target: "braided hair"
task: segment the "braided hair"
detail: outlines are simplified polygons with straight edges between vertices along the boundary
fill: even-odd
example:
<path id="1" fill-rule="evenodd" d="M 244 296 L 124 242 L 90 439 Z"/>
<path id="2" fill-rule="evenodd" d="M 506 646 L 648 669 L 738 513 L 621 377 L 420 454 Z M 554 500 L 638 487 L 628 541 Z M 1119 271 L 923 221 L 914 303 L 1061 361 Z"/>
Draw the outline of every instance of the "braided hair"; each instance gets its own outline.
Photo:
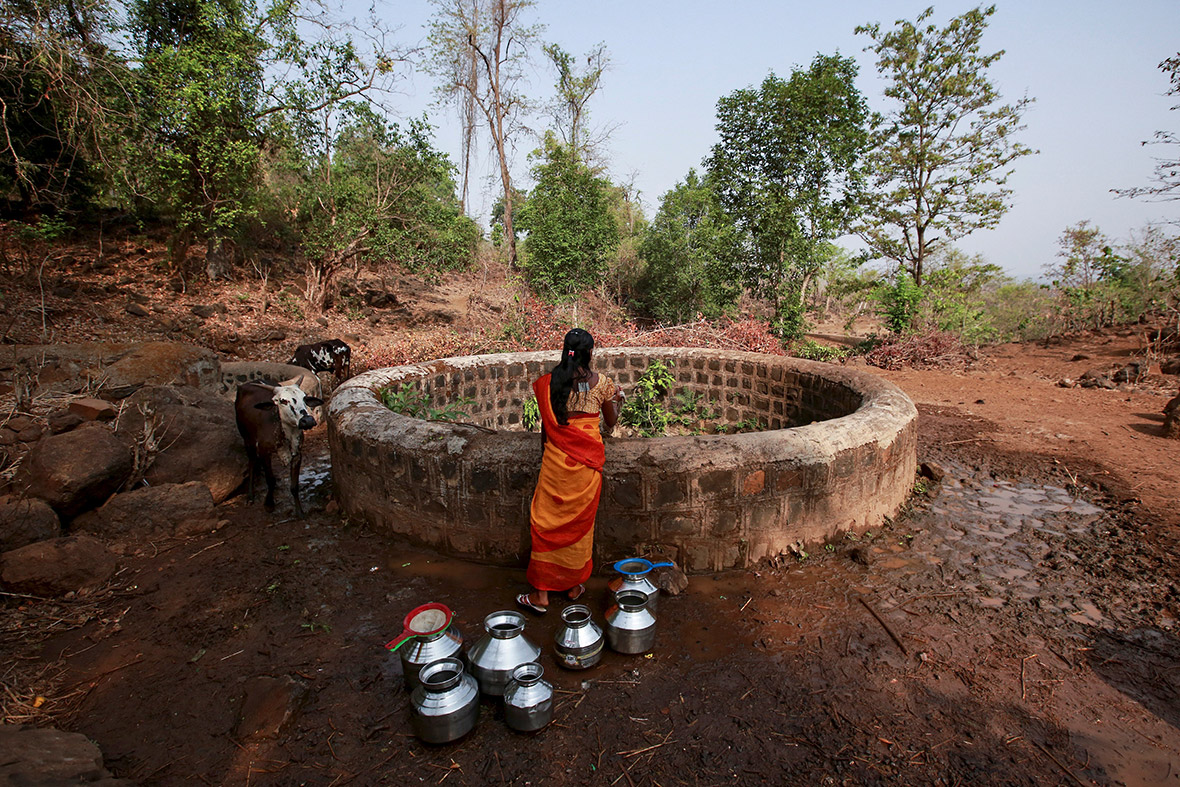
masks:
<path id="1" fill-rule="evenodd" d="M 574 328 L 565 335 L 560 362 L 551 370 L 550 402 L 558 423 L 564 425 L 568 423 L 567 414 L 568 401 L 578 370 L 584 369 L 588 375 L 594 341 L 591 333 L 579 328 Z"/>

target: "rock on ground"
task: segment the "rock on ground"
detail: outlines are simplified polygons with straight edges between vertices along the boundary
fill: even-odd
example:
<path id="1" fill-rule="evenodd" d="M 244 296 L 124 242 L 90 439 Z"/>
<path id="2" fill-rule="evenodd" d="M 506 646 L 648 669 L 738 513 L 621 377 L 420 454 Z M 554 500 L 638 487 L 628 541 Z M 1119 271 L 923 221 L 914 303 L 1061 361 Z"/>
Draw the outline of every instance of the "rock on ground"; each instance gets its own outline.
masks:
<path id="1" fill-rule="evenodd" d="M 0 785 L 27 785 L 31 787 L 69 787 L 73 785 L 87 785 L 102 787 L 130 787 L 135 782 L 112 778 L 104 766 L 103 757 L 97 746 L 80 733 L 72 733 L 50 728 L 36 728 L 16 724 L 0 726 Z"/>
<path id="2" fill-rule="evenodd" d="M 0 358 L 0 372 L 6 378 L 19 366 L 33 371 L 40 391 L 50 390 L 76 392 L 99 384 L 103 397 L 120 398 L 145 385 L 179 384 L 199 386 L 215 390 L 219 381 L 219 360 L 212 350 L 192 345 L 168 342 L 126 343 L 89 342 L 85 343 L 53 345 L 15 345 Z"/>
<path id="3" fill-rule="evenodd" d="M 1165 407 L 1164 412 L 1163 436 L 1174 439 L 1180 439 L 1180 394 L 1169 401 Z"/>
<path id="4" fill-rule="evenodd" d="M 157 534 L 176 535 L 178 530 L 184 533 L 215 529 L 217 525 L 212 494 L 204 482 L 192 481 L 181 484 L 166 484 L 145 487 L 112 496 L 102 507 L 79 516 L 71 525 L 71 531 L 88 533 L 110 540 L 119 540 L 130 537 L 136 540 Z"/>
<path id="5" fill-rule="evenodd" d="M 29 452 L 17 474 L 16 487 L 27 495 L 44 499 L 65 521 L 102 504 L 127 481 L 132 472 L 134 461 L 131 447 L 108 428 L 98 424 L 87 424 L 68 432 L 45 437 Z"/>
<path id="6" fill-rule="evenodd" d="M 237 428 L 232 403 L 212 393 L 186 386 L 153 386 L 144 388 L 128 399 L 117 433 L 142 444 L 147 438 L 154 442 L 158 451 L 144 477 L 151 486 L 197 480 L 208 486 L 215 503 L 223 502 L 240 486 L 246 475 L 247 463 L 243 442 Z"/>
<path id="7" fill-rule="evenodd" d="M 7 587 L 15 591 L 41 596 L 57 596 L 72 592 L 83 592 L 97 588 L 113 576 L 117 568 L 116 559 L 99 540 L 87 535 L 78 535 L 42 541 L 0 554 L 0 580 Z"/>
<path id="8" fill-rule="evenodd" d="M 35 498 L 20 499 L 14 498 L 6 498 L 0 501 L 0 552 L 10 551 L 30 544 L 60 536 L 61 526 L 58 516 L 45 501 Z"/>

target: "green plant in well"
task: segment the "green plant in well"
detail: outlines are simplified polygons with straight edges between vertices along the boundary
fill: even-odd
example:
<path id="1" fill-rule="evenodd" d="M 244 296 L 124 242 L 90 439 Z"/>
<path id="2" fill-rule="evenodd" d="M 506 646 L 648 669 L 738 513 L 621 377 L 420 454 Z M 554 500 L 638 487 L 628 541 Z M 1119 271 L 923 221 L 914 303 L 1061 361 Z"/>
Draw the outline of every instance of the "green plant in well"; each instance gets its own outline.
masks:
<path id="1" fill-rule="evenodd" d="M 635 428 L 642 436 L 651 437 L 663 435 L 671 420 L 670 413 L 660 400 L 675 381 L 666 364 L 654 359 L 636 382 L 632 393 L 625 403 L 619 419 L 623 424 Z"/>
<path id="2" fill-rule="evenodd" d="M 747 418 L 731 423 L 721 423 L 716 426 L 716 430 L 718 434 L 733 434 L 759 431 L 763 429 L 763 424 L 756 419 L 752 418 Z"/>
<path id="3" fill-rule="evenodd" d="M 529 431 L 535 431 L 540 427 L 541 419 L 540 414 L 539 405 L 535 397 L 530 397 L 523 402 L 522 411 L 522 425 Z"/>
<path id="4" fill-rule="evenodd" d="M 466 416 L 464 409 L 476 404 L 472 398 L 461 397 L 441 408 L 429 407 L 430 395 L 416 388 L 410 382 L 404 382 L 395 390 L 392 386 L 380 390 L 379 396 L 383 404 L 392 411 L 413 418 L 432 420 L 454 421 Z"/>

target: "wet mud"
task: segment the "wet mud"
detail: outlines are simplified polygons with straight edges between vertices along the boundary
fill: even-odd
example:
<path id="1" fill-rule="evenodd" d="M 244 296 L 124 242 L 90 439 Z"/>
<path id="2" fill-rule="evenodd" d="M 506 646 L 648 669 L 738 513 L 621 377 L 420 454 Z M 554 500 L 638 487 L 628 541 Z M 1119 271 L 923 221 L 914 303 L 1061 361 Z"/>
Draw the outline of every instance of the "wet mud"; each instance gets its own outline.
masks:
<path id="1" fill-rule="evenodd" d="M 1180 784 L 1180 646 L 1174 628 L 1178 600 L 1170 569 L 1133 519 L 1089 489 L 1062 483 L 1060 473 L 1009 462 L 1003 473 L 968 456 L 938 455 L 946 472 L 943 483 L 921 488 L 908 511 L 883 528 L 747 571 L 693 577 L 685 594 L 661 599 L 655 647 L 646 655 L 607 654 L 590 671 L 564 671 L 553 657 L 560 601 L 544 616 L 529 616 L 524 635 L 542 647 L 541 663 L 559 695 L 553 724 L 536 734 L 513 733 L 495 702 L 484 699 L 476 729 L 458 743 L 430 747 L 413 738 L 399 660 L 382 650 L 410 609 L 432 600 L 449 605 L 468 648 L 483 635 L 482 621 L 525 588 L 524 571 L 463 563 L 394 542 L 325 512 L 331 487 L 325 443 L 312 437 L 301 483 L 310 519 L 294 520 L 282 495 L 275 516 L 236 498 L 223 508 L 229 526 L 198 538 L 146 545 L 129 560 L 87 624 L 46 638 L 28 658 L 62 668 L 53 691 L 73 699 L 61 709 L 65 725 L 96 740 L 115 774 L 150 784 L 602 784 L 606 785 L 829 784 Z M 243 733 L 261 726 L 242 709 L 248 681 L 260 676 L 289 679 L 296 690 L 266 736 Z M 601 566 L 583 598 L 603 625 L 610 571 Z"/>

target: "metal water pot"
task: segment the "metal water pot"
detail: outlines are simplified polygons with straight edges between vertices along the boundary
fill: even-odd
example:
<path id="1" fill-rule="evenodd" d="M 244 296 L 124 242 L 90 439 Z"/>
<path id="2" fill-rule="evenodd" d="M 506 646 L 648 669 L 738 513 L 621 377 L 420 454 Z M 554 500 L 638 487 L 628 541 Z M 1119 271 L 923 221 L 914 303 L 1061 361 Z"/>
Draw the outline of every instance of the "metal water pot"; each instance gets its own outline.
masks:
<path id="1" fill-rule="evenodd" d="M 558 665 L 571 669 L 586 669 L 600 662 L 605 641 L 604 631 L 593 621 L 590 608 L 586 605 L 576 604 L 567 606 L 560 614 L 564 625 L 555 633 L 555 648 Z"/>
<path id="2" fill-rule="evenodd" d="M 541 729 L 551 722 L 554 714 L 554 688 L 542 678 L 543 672 L 542 666 L 534 661 L 516 667 L 504 691 L 505 721 L 511 729 L 522 732 L 533 732 Z"/>
<path id="3" fill-rule="evenodd" d="M 447 628 L 431 635 L 418 637 L 404 645 L 399 650 L 403 674 L 407 690 L 412 691 L 420 685 L 419 674 L 423 667 L 432 662 L 451 657 L 458 659 L 466 665 L 468 660 L 462 650 L 463 638 L 455 626 L 451 625 Z"/>
<path id="4" fill-rule="evenodd" d="M 647 608 L 648 598 L 643 592 L 635 590 L 621 590 L 616 593 L 616 604 L 608 610 L 606 633 L 608 644 L 615 651 L 626 654 L 638 654 L 647 652 L 653 647 L 655 637 L 656 619 Z"/>
<path id="5" fill-rule="evenodd" d="M 456 658 L 444 658 L 426 665 L 419 672 L 420 685 L 412 691 L 410 699 L 411 725 L 416 736 L 426 743 L 438 744 L 450 742 L 462 737 L 473 729 L 477 721 L 479 709 L 479 690 L 476 680 L 464 670 L 464 663 Z"/>
<path id="6" fill-rule="evenodd" d="M 654 616 L 657 612 L 659 593 L 659 589 L 647 576 L 652 569 L 659 567 L 669 567 L 674 565 L 670 562 L 653 563 L 645 558 L 627 558 L 613 563 L 613 568 L 622 575 L 622 585 L 615 591 L 616 595 L 625 590 L 638 590 L 648 595 L 648 609 Z"/>
<path id="7" fill-rule="evenodd" d="M 468 655 L 472 671 L 482 692 L 492 696 L 502 696 L 514 669 L 519 665 L 537 660 L 541 649 L 522 635 L 526 620 L 520 613 L 508 610 L 491 613 L 484 620 L 485 635 L 471 648 Z"/>

